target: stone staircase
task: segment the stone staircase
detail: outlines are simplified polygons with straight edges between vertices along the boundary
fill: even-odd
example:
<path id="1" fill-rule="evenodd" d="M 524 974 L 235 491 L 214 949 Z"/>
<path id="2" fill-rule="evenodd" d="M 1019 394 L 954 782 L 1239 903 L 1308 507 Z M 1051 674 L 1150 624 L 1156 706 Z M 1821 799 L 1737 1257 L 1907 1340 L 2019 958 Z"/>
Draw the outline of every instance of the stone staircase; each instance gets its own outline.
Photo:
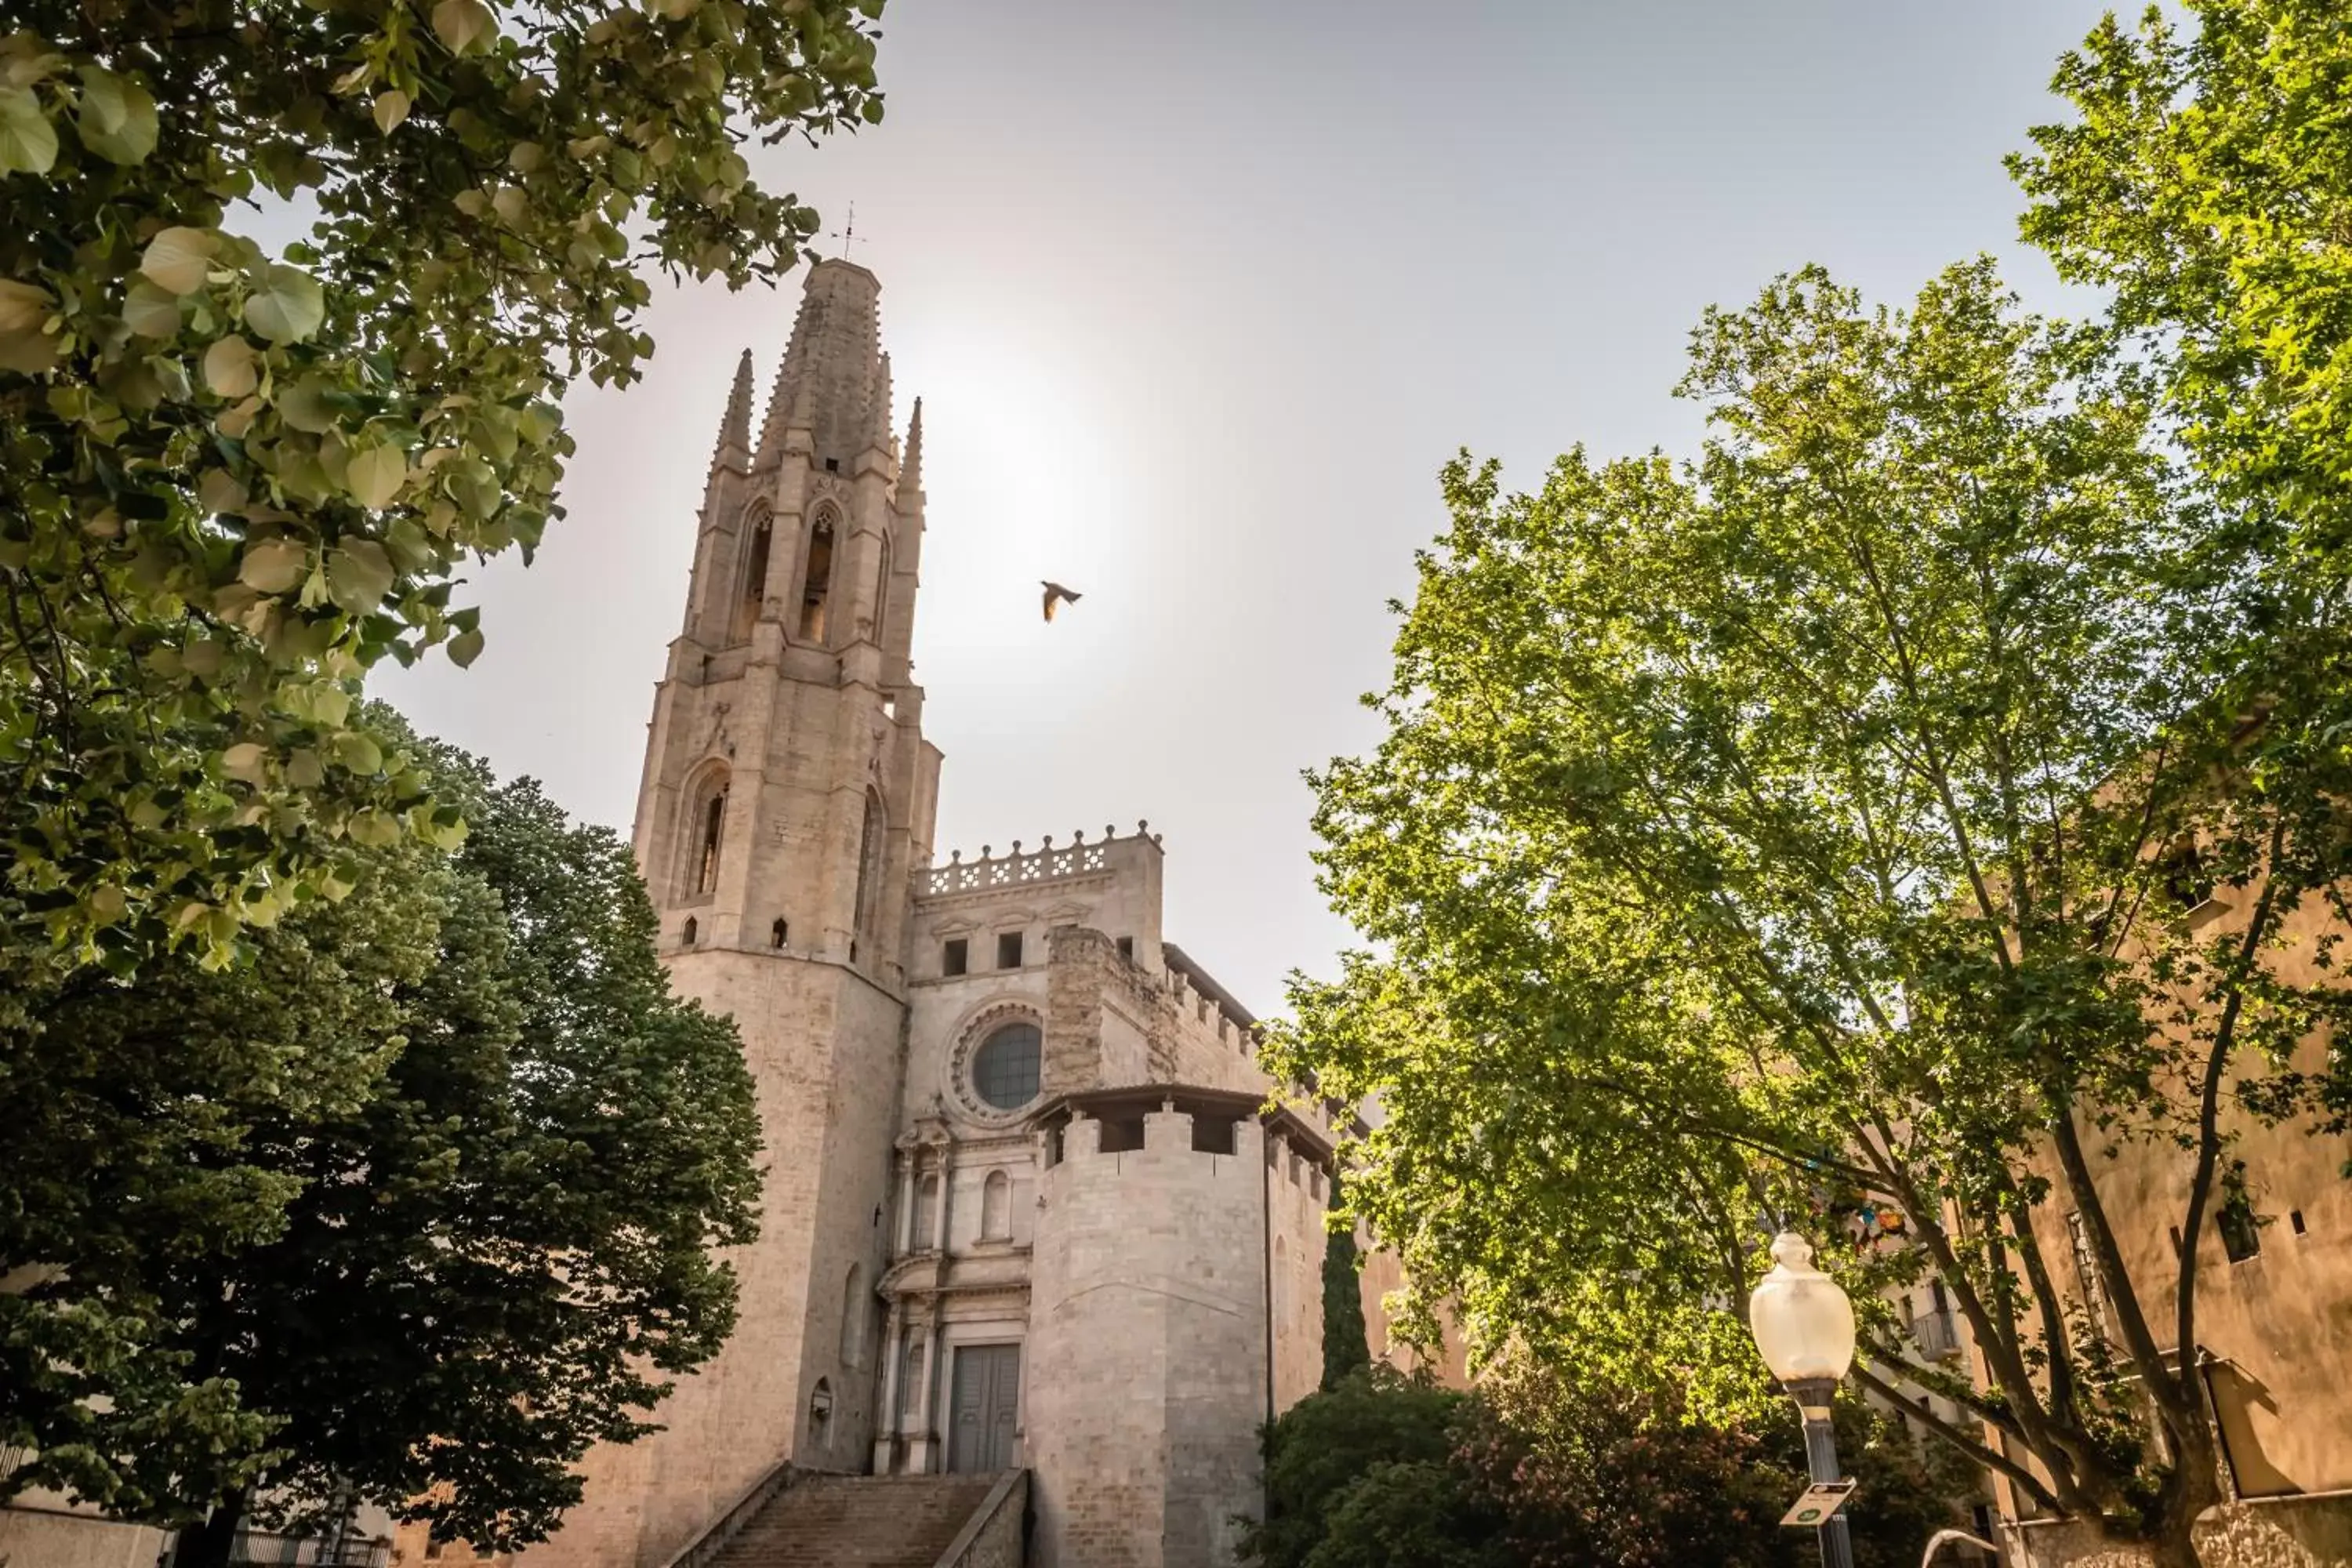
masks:
<path id="1" fill-rule="evenodd" d="M 919 1475 L 884 1477 L 813 1476 L 780 1491 L 737 1530 L 710 1561 L 711 1568 L 934 1568 L 992 1491 L 998 1476 Z"/>

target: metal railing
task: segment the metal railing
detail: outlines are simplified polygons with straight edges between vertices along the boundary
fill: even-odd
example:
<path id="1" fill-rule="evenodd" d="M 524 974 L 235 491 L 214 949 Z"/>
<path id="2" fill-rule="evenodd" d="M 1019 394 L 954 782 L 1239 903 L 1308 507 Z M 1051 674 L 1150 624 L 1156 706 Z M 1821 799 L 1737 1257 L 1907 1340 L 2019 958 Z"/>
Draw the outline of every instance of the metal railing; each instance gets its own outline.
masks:
<path id="1" fill-rule="evenodd" d="M 1912 1338 L 1927 1359 L 1939 1361 L 1952 1358 L 1959 1353 L 1961 1346 L 1954 1317 L 1948 1308 L 1922 1314 L 1914 1319 L 1911 1327 Z"/>

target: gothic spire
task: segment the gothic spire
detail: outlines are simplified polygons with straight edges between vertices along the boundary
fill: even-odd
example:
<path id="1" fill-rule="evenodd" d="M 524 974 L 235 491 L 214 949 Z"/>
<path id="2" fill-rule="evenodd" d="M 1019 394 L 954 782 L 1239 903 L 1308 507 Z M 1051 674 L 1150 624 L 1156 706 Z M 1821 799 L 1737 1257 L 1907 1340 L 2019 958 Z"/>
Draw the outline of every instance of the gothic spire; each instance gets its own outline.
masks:
<path id="1" fill-rule="evenodd" d="M 887 430 L 887 374 L 879 348 L 878 280 L 866 268 L 835 258 L 814 262 L 806 278 L 803 299 L 769 403 L 759 447 L 762 459 L 782 449 L 789 431 L 806 431 L 813 457 L 846 465 L 876 443 L 872 435 L 875 405 L 880 402 Z"/>
<path id="2" fill-rule="evenodd" d="M 712 461 L 714 468 L 723 464 L 741 468 L 751 458 L 750 424 L 753 385 L 753 359 L 751 351 L 746 347 L 740 359 Z"/>
<path id="3" fill-rule="evenodd" d="M 898 477 L 898 488 L 902 493 L 920 489 L 921 481 L 922 428 L 922 401 L 919 395 L 914 401 Z"/>

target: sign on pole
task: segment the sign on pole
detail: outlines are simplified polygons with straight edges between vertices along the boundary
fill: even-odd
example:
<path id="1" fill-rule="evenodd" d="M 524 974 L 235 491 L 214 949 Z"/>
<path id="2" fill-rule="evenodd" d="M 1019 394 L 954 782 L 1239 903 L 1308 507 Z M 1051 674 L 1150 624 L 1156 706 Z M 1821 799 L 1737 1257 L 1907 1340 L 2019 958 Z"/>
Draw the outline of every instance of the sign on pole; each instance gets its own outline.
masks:
<path id="1" fill-rule="evenodd" d="M 1857 1484 L 1853 1479 L 1814 1483 L 1802 1493 L 1780 1522 L 1785 1527 L 1814 1528 L 1825 1524 L 1839 1512 Z"/>

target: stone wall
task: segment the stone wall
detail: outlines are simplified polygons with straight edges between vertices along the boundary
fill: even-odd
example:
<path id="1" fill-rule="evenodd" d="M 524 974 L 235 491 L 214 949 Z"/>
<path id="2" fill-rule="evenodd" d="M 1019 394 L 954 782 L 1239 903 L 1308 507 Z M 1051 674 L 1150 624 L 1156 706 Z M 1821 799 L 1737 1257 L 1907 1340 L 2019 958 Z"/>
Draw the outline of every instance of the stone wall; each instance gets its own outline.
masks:
<path id="1" fill-rule="evenodd" d="M 649 1568 L 685 1545 L 757 1477 L 788 1458 L 814 1469 L 862 1470 L 872 1438 L 873 1383 L 880 1363 L 877 1302 L 857 1339 L 861 1365 L 842 1365 L 845 1282 L 854 1266 L 869 1283 L 882 1275 L 891 1170 L 889 1152 L 898 1102 L 900 1004 L 845 966 L 761 952 L 700 952 L 675 955 L 671 974 L 677 991 L 736 1019 L 758 1094 L 765 1175 L 759 1241 L 728 1255 L 740 1279 L 739 1326 L 718 1358 L 679 1384 L 652 1417 L 667 1429 L 625 1447 L 598 1447 L 586 1458 L 586 1497 L 551 1542 L 524 1554 L 532 1568 Z M 832 1415 L 820 1427 L 809 1410 L 819 1376 L 832 1392 Z"/>
<path id="2" fill-rule="evenodd" d="M 60 1500 L 0 1504 L 0 1568 L 152 1568 L 171 1537 L 164 1531 L 142 1526 L 109 1522 L 89 1510 L 71 1508 Z"/>
<path id="3" fill-rule="evenodd" d="M 1143 1150 L 1100 1153 L 1098 1121 L 1076 1121 L 1066 1133 L 1064 1159 L 1045 1174 L 1033 1274 L 1028 1431 L 1037 1519 L 1036 1560 L 1041 1568 L 1207 1568 L 1234 1562 L 1234 1515 L 1255 1512 L 1260 1498 L 1255 1430 L 1265 1415 L 1264 1141 L 1254 1118 L 1236 1124 L 1233 1156 L 1194 1152 L 1191 1115 L 1163 1111 L 1147 1116 Z"/>
<path id="4" fill-rule="evenodd" d="M 2230 1504 L 2211 1511 L 2197 1528 L 2196 1543 L 2206 1568 L 2352 1568 L 2352 1497 L 2340 1495 L 2324 1498 L 2273 1500 Z M 2015 1568 L 2147 1568 L 2151 1559 L 2146 1550 L 2109 1541 L 2090 1524 L 2064 1523 L 2011 1527 Z"/>

